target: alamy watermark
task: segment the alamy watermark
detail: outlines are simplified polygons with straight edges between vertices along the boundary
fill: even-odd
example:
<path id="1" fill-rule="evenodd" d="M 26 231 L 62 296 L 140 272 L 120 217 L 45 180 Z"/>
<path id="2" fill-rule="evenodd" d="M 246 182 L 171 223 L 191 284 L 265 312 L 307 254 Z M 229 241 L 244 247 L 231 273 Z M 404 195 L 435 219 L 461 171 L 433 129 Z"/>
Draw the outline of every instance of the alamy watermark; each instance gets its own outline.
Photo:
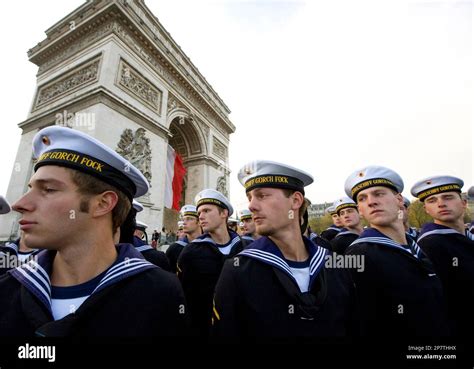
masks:
<path id="1" fill-rule="evenodd" d="M 0 269 L 12 269 L 23 266 L 25 264 L 29 264 L 30 268 L 36 270 L 38 265 L 37 261 L 37 257 L 36 255 L 28 257 L 28 258 L 22 261 L 20 258 L 15 255 L 11 255 L 6 253 L 0 253 Z"/>
<path id="2" fill-rule="evenodd" d="M 55 116 L 55 123 L 56 125 L 74 128 L 84 127 L 91 131 L 95 129 L 95 113 L 90 112 L 74 113 L 69 112 L 65 110 L 61 113 L 57 113 Z"/>
<path id="3" fill-rule="evenodd" d="M 50 362 L 55 362 L 56 353 L 55 350 L 55 346 L 40 346 L 30 345 L 27 343 L 24 345 L 18 347 L 18 359 L 46 359 Z"/>
<path id="4" fill-rule="evenodd" d="M 325 260 L 325 268 L 336 268 L 355 269 L 359 272 L 364 272 L 365 268 L 364 255 L 345 255 L 334 253 L 326 255 Z"/>

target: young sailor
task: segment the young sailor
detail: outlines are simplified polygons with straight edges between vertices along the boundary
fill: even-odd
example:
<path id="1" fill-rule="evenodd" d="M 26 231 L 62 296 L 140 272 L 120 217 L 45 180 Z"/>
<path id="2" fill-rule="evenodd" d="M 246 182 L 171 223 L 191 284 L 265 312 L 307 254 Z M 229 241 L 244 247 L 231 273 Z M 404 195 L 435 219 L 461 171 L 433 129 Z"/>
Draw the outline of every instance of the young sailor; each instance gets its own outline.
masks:
<path id="1" fill-rule="evenodd" d="M 259 340 L 266 342 L 273 339 L 310 340 L 319 337 L 342 337 L 354 334 L 354 288 L 349 272 L 341 268 L 330 268 L 325 265 L 328 250 L 301 235 L 306 228 L 304 220 L 306 211 L 304 195 L 304 188 L 313 182 L 312 176 L 305 172 L 287 165 L 269 161 L 257 161 L 244 166 L 238 174 L 240 182 L 244 185 L 257 231 L 262 237 L 255 241 L 239 254 L 226 262 L 216 287 L 215 302 L 213 309 L 213 332 L 218 337 L 235 338 L 244 342 Z"/>
<path id="2" fill-rule="evenodd" d="M 332 250 L 333 251 L 339 254 L 343 254 L 349 245 L 359 237 L 363 230 L 359 213 L 357 208 L 357 204 L 350 198 L 345 196 L 335 201 L 334 205 L 336 212 L 344 226 L 331 242 Z"/>
<path id="3" fill-rule="evenodd" d="M 56 126 L 41 129 L 33 138 L 33 148 L 36 161 L 28 192 L 13 204 L 13 209 L 21 214 L 20 224 L 27 247 L 42 249 L 37 255 L 37 260 L 9 271 L 0 280 L 0 336 L 73 336 L 80 337 L 101 336 L 114 337 L 173 336 L 180 335 L 186 327 L 185 300 L 177 277 L 147 262 L 131 244 L 114 244 L 114 235 L 130 211 L 133 197 L 144 195 L 150 186 L 140 171 L 114 151 L 95 139 L 77 130 Z"/>
<path id="4" fill-rule="evenodd" d="M 233 212 L 233 208 L 227 198 L 221 193 L 212 189 L 205 189 L 196 195 L 195 201 L 200 223 L 204 233 L 186 246 L 179 256 L 177 269 L 184 291 L 189 308 L 191 322 L 194 333 L 204 338 L 208 336 L 211 324 L 212 304 L 214 289 L 225 260 L 233 257 L 242 250 L 248 241 L 242 239 L 239 235 L 228 228 L 228 218 Z"/>
<path id="5" fill-rule="evenodd" d="M 416 183 L 411 190 L 412 195 L 420 199 L 424 204 L 425 211 L 434 219 L 433 223 L 424 224 L 417 242 L 430 259 L 443 284 L 447 299 L 450 317 L 454 327 L 454 333 L 464 339 L 470 338 L 474 329 L 474 235 L 465 229 L 463 219 L 467 203 L 462 197 L 461 190 L 464 183 L 461 179 L 453 176 L 431 176 Z"/>
<path id="6" fill-rule="evenodd" d="M 166 256 L 167 256 L 171 266 L 172 272 L 177 273 L 177 262 L 181 253 L 185 246 L 201 235 L 201 228 L 199 224 L 198 214 L 194 205 L 187 204 L 183 206 L 180 211 L 180 215 L 183 223 L 183 231 L 185 236 L 171 244 L 166 251 Z"/>
<path id="7" fill-rule="evenodd" d="M 356 286 L 359 309 L 361 313 L 361 326 L 362 334 L 373 339 L 389 338 L 406 342 L 406 338 L 421 337 L 438 337 L 448 335 L 446 314 L 441 283 L 431 264 L 413 239 L 407 237 L 400 214 L 403 199 L 401 194 L 404 185 L 400 176 L 392 170 L 381 166 L 369 166 L 353 172 L 345 181 L 345 193 L 356 201 L 360 214 L 371 224 L 346 251 L 346 255 L 362 255 L 366 264 L 363 271 L 351 270 Z"/>

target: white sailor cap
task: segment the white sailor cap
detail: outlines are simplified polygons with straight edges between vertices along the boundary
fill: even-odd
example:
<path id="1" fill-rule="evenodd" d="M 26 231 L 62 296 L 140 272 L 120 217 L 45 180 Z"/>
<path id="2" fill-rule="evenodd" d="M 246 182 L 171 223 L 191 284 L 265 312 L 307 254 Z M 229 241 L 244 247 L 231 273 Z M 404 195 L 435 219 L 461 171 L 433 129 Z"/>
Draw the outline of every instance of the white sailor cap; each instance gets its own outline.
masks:
<path id="1" fill-rule="evenodd" d="M 402 178 L 394 171 L 388 168 L 380 166 L 368 166 L 352 173 L 345 181 L 345 191 L 347 195 L 357 202 L 357 194 L 363 190 L 371 187 L 380 186 L 387 187 L 392 189 L 399 193 L 403 192 L 404 184 Z"/>
<path id="2" fill-rule="evenodd" d="M 411 205 L 411 204 L 410 200 L 407 197 L 403 196 L 403 203 L 406 209 L 407 208 Z"/>
<path id="3" fill-rule="evenodd" d="M 148 225 L 143 222 L 142 222 L 138 220 L 136 220 L 136 224 L 135 228 L 141 230 L 145 231 L 146 228 L 148 228 Z"/>
<path id="4" fill-rule="evenodd" d="M 178 221 L 177 223 L 179 231 L 180 230 L 184 228 L 184 221 Z"/>
<path id="5" fill-rule="evenodd" d="M 436 176 L 428 177 L 424 179 L 417 182 L 411 189 L 411 194 L 416 197 L 422 202 L 432 195 L 445 192 L 449 192 L 453 191 L 461 193 L 461 190 L 464 184 L 463 180 L 459 178 L 452 176 L 448 176 L 445 175 L 441 176 Z"/>
<path id="6" fill-rule="evenodd" d="M 198 193 L 195 198 L 196 210 L 198 210 L 199 206 L 206 204 L 210 204 L 215 205 L 228 210 L 229 218 L 233 213 L 233 208 L 229 201 L 223 194 L 216 190 L 212 189 L 205 189 Z"/>
<path id="7" fill-rule="evenodd" d="M 134 199 L 133 198 L 132 205 L 134 209 L 135 209 L 137 213 L 143 211 L 144 208 L 142 204 L 136 200 Z"/>
<path id="8" fill-rule="evenodd" d="M 468 191 L 467 194 L 469 198 L 474 198 L 474 186 L 471 186 Z"/>
<path id="9" fill-rule="evenodd" d="M 192 216 L 198 218 L 198 214 L 196 208 L 196 206 L 192 205 L 184 205 L 181 209 L 180 211 L 181 217 L 190 216 Z"/>
<path id="10" fill-rule="evenodd" d="M 333 204 L 327 208 L 325 210 L 326 213 L 331 215 L 331 216 L 335 214 L 337 214 L 336 209 Z"/>
<path id="11" fill-rule="evenodd" d="M 11 207 L 10 205 L 4 196 L 0 195 L 0 214 L 6 214 L 10 212 L 11 211 Z"/>
<path id="12" fill-rule="evenodd" d="M 239 222 L 239 220 L 235 218 L 231 217 L 229 217 L 227 223 L 230 224 L 238 224 Z"/>
<path id="13" fill-rule="evenodd" d="M 333 205 L 334 210 L 335 208 L 335 213 L 339 214 L 340 211 L 347 208 L 353 208 L 357 209 L 357 204 L 350 198 L 346 196 L 343 196 L 335 201 Z"/>
<path id="14" fill-rule="evenodd" d="M 242 220 L 242 221 L 247 219 L 251 219 L 252 218 L 252 214 L 250 210 L 248 209 L 242 209 L 239 213 L 240 220 Z"/>
<path id="15" fill-rule="evenodd" d="M 92 175 L 101 180 L 116 187 L 125 193 L 130 199 L 141 196 L 147 193 L 149 189 L 149 183 L 142 173 L 127 160 L 98 140 L 80 131 L 69 128 L 57 126 L 50 126 L 39 131 L 33 139 L 33 153 L 37 161 L 34 168 L 35 172 L 40 167 L 46 165 L 56 165 L 71 168 Z"/>
<path id="16" fill-rule="evenodd" d="M 289 189 L 298 191 L 304 194 L 304 187 L 307 186 L 313 182 L 313 178 L 309 173 L 285 164 L 275 162 L 266 160 L 259 160 L 248 163 L 240 169 L 238 176 L 239 182 L 245 187 L 246 193 L 256 188 L 269 187 L 274 188 Z"/>

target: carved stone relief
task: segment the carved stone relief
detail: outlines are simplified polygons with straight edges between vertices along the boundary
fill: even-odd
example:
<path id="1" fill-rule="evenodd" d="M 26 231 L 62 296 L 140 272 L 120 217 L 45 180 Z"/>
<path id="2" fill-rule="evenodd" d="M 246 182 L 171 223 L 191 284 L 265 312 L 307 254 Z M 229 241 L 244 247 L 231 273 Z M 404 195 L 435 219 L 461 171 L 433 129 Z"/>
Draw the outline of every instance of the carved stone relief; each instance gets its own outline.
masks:
<path id="1" fill-rule="evenodd" d="M 136 70 L 127 64 L 125 61 L 121 60 L 120 62 L 118 78 L 117 80 L 120 87 L 156 112 L 161 116 L 161 110 L 162 92 Z"/>
<path id="2" fill-rule="evenodd" d="M 36 109 L 48 103 L 87 85 L 98 80 L 99 70 L 100 58 L 95 58 L 95 59 L 87 62 L 55 80 L 54 80 L 39 88 L 35 104 L 35 109 Z"/>
<path id="3" fill-rule="evenodd" d="M 145 129 L 139 128 L 134 132 L 130 129 L 125 129 L 122 134 L 119 142 L 117 146 L 116 152 L 125 158 L 134 166 L 139 169 L 151 185 L 152 174 L 151 169 L 151 161 L 152 157 L 150 145 L 150 139 L 145 136 Z"/>
<path id="4" fill-rule="evenodd" d="M 218 176 L 216 190 L 220 192 L 225 196 L 228 197 L 227 186 L 227 181 L 226 176 L 220 176 L 219 178 Z"/>

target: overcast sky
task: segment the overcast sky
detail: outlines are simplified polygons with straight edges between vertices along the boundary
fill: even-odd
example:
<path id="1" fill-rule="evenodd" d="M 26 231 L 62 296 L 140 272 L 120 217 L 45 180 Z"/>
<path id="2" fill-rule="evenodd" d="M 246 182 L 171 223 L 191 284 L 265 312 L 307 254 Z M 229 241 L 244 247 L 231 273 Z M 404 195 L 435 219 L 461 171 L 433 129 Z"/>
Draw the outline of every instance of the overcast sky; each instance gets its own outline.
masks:
<path id="1" fill-rule="evenodd" d="M 332 201 L 343 194 L 344 181 L 351 172 L 367 165 L 384 165 L 397 171 L 404 179 L 406 197 L 415 181 L 434 174 L 451 174 L 465 179 L 465 189 L 474 184 L 473 70 L 473 5 L 471 1 L 363 1 L 263 1 L 211 1 L 147 0 L 148 6 L 232 111 L 230 118 L 237 128 L 231 139 L 230 153 L 231 183 L 231 199 L 238 210 L 246 204 L 245 194 L 236 177 L 239 168 L 252 159 L 268 159 L 284 162 L 310 172 L 316 180 L 307 190 L 307 195 L 313 203 Z M 2 103 L 0 159 L 0 195 L 6 193 L 21 133 L 16 124 L 26 119 L 34 93 L 37 67 L 28 61 L 26 51 L 45 38 L 44 31 L 84 2 L 73 0 L 19 0 L 4 3 L 0 25 L 2 82 L 0 90 Z"/>

